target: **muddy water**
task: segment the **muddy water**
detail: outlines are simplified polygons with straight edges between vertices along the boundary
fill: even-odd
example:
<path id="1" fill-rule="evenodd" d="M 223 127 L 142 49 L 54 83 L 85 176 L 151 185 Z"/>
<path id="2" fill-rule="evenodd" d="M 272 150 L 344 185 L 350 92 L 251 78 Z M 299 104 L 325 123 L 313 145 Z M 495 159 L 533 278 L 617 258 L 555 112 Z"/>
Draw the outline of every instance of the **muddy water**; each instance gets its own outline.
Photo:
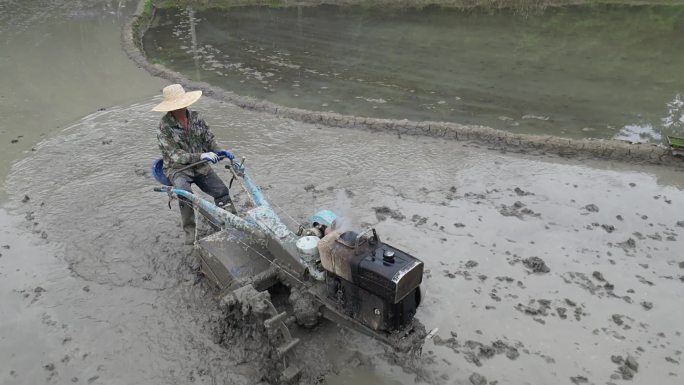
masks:
<path id="1" fill-rule="evenodd" d="M 462 12 L 437 8 L 397 10 L 325 6 L 279 8 L 250 7 L 225 10 L 160 10 L 154 26 L 145 34 L 144 47 L 150 58 L 193 79 L 214 83 L 242 95 L 258 97 L 287 106 L 363 116 L 434 120 L 483 125 L 518 132 L 578 137 L 617 138 L 638 141 L 660 141 L 665 133 L 684 133 L 682 64 L 684 58 L 684 7 L 584 7 L 550 10 L 542 15 L 522 16 L 509 13 Z"/>
<path id="2" fill-rule="evenodd" d="M 149 77 L 144 71 L 135 67 L 120 49 L 120 26 L 135 9 L 136 1 L 91 0 L 79 1 L 0 1 L 0 48 L 3 53 L 0 57 L 0 173 L 0 180 L 4 179 L 11 161 L 31 151 L 33 145 L 89 113 L 118 104 L 130 102 L 156 94 L 163 84 L 160 80 Z"/>
<path id="3" fill-rule="evenodd" d="M 241 110 L 205 98 L 197 105 L 225 145 L 245 156 L 269 198 L 300 220 L 319 208 L 329 207 L 344 215 L 351 225 L 372 224 L 387 240 L 425 260 L 428 271 L 425 279 L 426 299 L 418 315 L 427 326 L 440 328 L 438 338 L 426 345 L 422 359 L 398 367 L 381 346 L 358 335 L 327 325 L 309 335 L 299 352 L 333 384 L 466 383 L 474 371 L 498 383 L 569 383 L 571 377 L 583 376 L 593 383 L 607 383 L 618 367 L 610 355 L 633 355 L 639 364 L 633 383 L 679 384 L 682 376 L 681 297 L 684 293 L 681 231 L 677 209 L 684 201 L 681 172 L 647 168 L 636 169 L 605 163 L 580 165 L 553 158 L 524 158 L 507 156 L 470 145 L 419 138 L 400 138 L 358 131 L 321 128 Z M 218 346 L 213 339 L 218 313 L 212 289 L 192 273 L 193 260 L 182 247 L 177 212 L 166 208 L 166 198 L 153 192 L 147 167 L 156 154 L 154 130 L 158 116 L 149 112 L 161 83 L 136 69 L 119 50 L 119 26 L 132 4 L 112 1 L 46 2 L 7 1 L 0 3 L 0 31 L 6 54 L 0 56 L 1 108 L 10 108 L 0 124 L 2 175 L 12 168 L 2 190 L 10 197 L 0 221 L 0 384 L 134 383 L 255 384 L 260 377 L 258 365 L 245 361 L 244 346 Z M 531 275 L 520 258 L 542 257 L 551 271 Z M 496 350 L 477 345 L 503 340 Z M 615 286 L 611 291 L 597 276 Z M 585 209 L 594 203 L 599 211 Z"/>
<path id="4" fill-rule="evenodd" d="M 323 353 L 309 363 L 322 367 L 330 383 L 467 383 L 474 372 L 500 383 L 569 383 L 570 379 L 607 383 L 618 369 L 611 356 L 634 357 L 639 365 L 636 383 L 680 384 L 684 343 L 681 327 L 684 274 L 680 252 L 684 242 L 676 208 L 684 203 L 680 172 L 648 168 L 629 170 L 607 163 L 580 165 L 553 158 L 521 158 L 491 152 L 473 145 L 312 126 L 247 111 L 205 98 L 197 105 L 223 143 L 245 157 L 270 200 L 283 207 L 299 222 L 316 209 L 333 208 L 353 226 L 373 224 L 385 239 L 426 261 L 425 299 L 418 316 L 428 327 L 439 327 L 438 337 L 426 345 L 422 358 L 401 368 L 387 358 L 381 346 L 356 334 L 328 328 L 310 337 Z M 149 111 L 154 101 L 91 114 L 40 145 L 34 155 L 15 164 L 7 183 L 13 213 L 27 215 L 19 226 L 36 235 L 17 243 L 12 232 L 6 239 L 12 248 L 1 252 L 2 283 L 16 317 L 11 325 L 26 324 L 36 326 L 23 334 L 41 335 L 40 352 L 22 347 L 22 334 L 4 335 L 5 378 L 22 383 L 67 382 L 73 376 L 110 383 L 124 373 L 133 383 L 142 378 L 151 382 L 252 383 L 258 369 L 239 361 L 241 347 L 221 348 L 211 342 L 214 302 L 203 283 L 195 284 L 181 242 L 177 211 L 167 209 L 165 196 L 152 192 L 154 184 L 146 169 L 155 155 L 154 128 L 157 116 Z M 35 261 L 23 277 L 22 241 L 55 248 L 48 261 Z M 522 260 L 536 255 L 551 269 L 545 273 L 532 273 Z M 67 155 L 78 149 L 83 152 L 78 160 Z M 499 350 L 484 347 L 500 339 Z M 53 371 L 41 368 L 52 363 Z M 25 193 L 31 200 L 20 202 Z"/>

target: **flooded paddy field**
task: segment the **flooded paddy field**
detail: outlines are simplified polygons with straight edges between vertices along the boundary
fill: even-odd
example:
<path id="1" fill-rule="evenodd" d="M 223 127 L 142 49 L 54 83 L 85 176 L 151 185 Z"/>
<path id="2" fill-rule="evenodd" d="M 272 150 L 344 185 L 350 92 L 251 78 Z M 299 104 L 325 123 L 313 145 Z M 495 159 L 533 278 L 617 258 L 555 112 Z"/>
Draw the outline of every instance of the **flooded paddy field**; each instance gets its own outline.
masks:
<path id="1" fill-rule="evenodd" d="M 196 105 L 222 143 L 243 157 L 270 199 L 299 221 L 320 208 L 334 209 L 352 226 L 375 226 L 385 240 L 425 260 L 424 301 L 417 316 L 429 328 L 440 328 L 418 359 L 395 356 L 378 343 L 326 323 L 311 332 L 297 331 L 304 340 L 296 354 L 309 365 L 302 383 L 359 384 L 543 384 L 678 384 L 682 382 L 684 259 L 681 255 L 684 220 L 679 209 L 684 202 L 682 170 L 593 161 L 578 162 L 551 156 L 520 156 L 491 151 L 478 144 L 317 126 L 244 110 L 205 97 Z M 119 28 L 135 1 L 7 1 L 0 3 L 0 41 L 11 55 L 0 55 L 1 148 L 3 184 L 0 223 L 0 384 L 258 384 L 266 366 L 258 345 L 240 333 L 242 324 L 225 322 L 217 304 L 215 288 L 196 274 L 196 260 L 183 245 L 177 209 L 168 210 L 166 196 L 154 192 L 148 165 L 158 156 L 155 133 L 159 115 L 149 112 L 163 83 L 134 66 L 119 49 Z M 234 188 L 239 208 L 245 200 Z M 55 50 L 55 39 L 65 41 Z"/>
<path id="2" fill-rule="evenodd" d="M 680 172 L 657 168 L 628 169 L 611 163 L 581 165 L 554 158 L 507 156 L 474 145 L 312 126 L 244 110 L 205 98 L 198 104 L 219 138 L 247 161 L 270 199 L 300 221 L 318 208 L 332 208 L 355 226 L 373 225 L 387 241 L 422 258 L 426 262 L 425 301 L 417 313 L 422 322 L 441 331 L 426 345 L 420 359 L 397 365 L 377 342 L 327 325 L 311 334 L 309 347 L 323 350 L 311 364 L 331 383 L 348 383 L 353 379 L 368 383 L 468 383 L 474 372 L 498 383 L 570 383 L 586 378 L 589 383 L 619 382 L 631 374 L 638 383 L 678 384 L 682 377 L 681 297 L 684 293 L 684 262 L 680 254 L 684 222 L 675 209 L 684 202 Z M 12 236 L 0 262 L 3 285 L 18 317 L 26 317 L 46 342 L 39 355 L 19 335 L 5 336 L 4 345 L 14 352 L 2 358 L 18 383 L 64 383 L 81 370 L 105 384 L 115 380 L 125 366 L 126 378 L 174 384 L 192 378 L 199 383 L 254 383 L 259 367 L 241 361 L 243 344 L 226 348 L 212 343 L 217 313 L 211 288 L 194 277 L 191 258 L 183 247 L 177 212 L 166 207 L 166 196 L 152 191 L 154 183 L 147 170 L 150 159 L 156 158 L 154 127 L 157 117 L 149 112 L 152 102 L 111 109 L 90 115 L 40 145 L 31 157 L 15 164 L 7 183 L 11 212 L 22 217 L 19 227 L 32 234 L 29 241 L 52 249 L 47 267 L 37 262 L 20 271 L 49 270 L 47 281 L 40 273 L 17 273 L 25 258 Z M 639 364 L 637 372 L 626 365 L 628 356 Z M 78 149 L 83 153 L 77 160 L 67 155 Z M 64 182 L 55 187 L 54 177 Z"/>
<path id="3" fill-rule="evenodd" d="M 92 0 L 69 1 L 3 0 L 0 4 L 0 47 L 4 53 L 0 57 L 0 124 L 0 179 L 4 179 L 12 160 L 25 155 L 39 141 L 59 131 L 76 120 L 99 109 L 122 103 L 130 103 L 155 94 L 164 85 L 162 81 L 151 77 L 132 63 L 120 49 L 120 29 L 123 23 L 135 11 L 136 1 Z M 0 199 L 4 199 L 3 194 L 0 190 Z"/>
<path id="4" fill-rule="evenodd" d="M 362 116 L 416 120 L 447 121 L 492 127 L 519 133 L 547 134 L 578 138 L 608 138 L 660 142 L 666 134 L 681 133 L 684 128 L 681 65 L 684 60 L 684 6 L 586 6 L 548 9 L 541 14 L 520 15 L 513 10 L 489 11 L 463 11 L 433 7 L 397 9 L 365 7 L 338 7 L 329 5 L 317 7 L 241 7 L 225 9 L 159 8 L 153 24 L 144 37 L 144 48 L 150 60 L 194 79 L 218 85 L 241 95 L 265 99 L 285 106 Z"/>

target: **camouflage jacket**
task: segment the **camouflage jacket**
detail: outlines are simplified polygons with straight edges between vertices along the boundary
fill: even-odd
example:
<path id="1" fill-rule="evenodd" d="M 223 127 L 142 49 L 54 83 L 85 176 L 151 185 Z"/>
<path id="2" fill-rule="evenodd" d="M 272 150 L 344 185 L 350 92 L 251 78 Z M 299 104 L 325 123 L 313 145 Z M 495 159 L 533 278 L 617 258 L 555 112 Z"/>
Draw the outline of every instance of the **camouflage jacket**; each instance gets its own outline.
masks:
<path id="1" fill-rule="evenodd" d="M 162 117 L 159 127 L 159 131 L 157 135 L 159 145 L 164 161 L 164 173 L 168 176 L 176 170 L 196 162 L 200 161 L 201 154 L 205 152 L 215 152 L 219 150 L 213 134 L 204 120 L 200 118 L 196 111 L 188 110 L 188 128 L 186 131 L 182 126 L 170 112 Z M 191 175 L 195 172 L 203 174 L 207 174 L 211 168 L 208 164 L 204 164 L 183 172 Z"/>

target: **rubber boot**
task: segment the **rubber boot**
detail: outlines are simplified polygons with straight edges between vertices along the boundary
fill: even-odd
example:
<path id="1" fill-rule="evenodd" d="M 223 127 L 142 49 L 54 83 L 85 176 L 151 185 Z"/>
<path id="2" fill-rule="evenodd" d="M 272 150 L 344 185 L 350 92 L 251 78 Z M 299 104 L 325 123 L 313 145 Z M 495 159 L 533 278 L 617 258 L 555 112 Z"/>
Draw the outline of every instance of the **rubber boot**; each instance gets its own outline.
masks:
<path id="1" fill-rule="evenodd" d="M 222 209 L 227 211 L 235 215 L 237 215 L 237 211 L 232 201 L 229 201 L 225 202 L 221 202 L 217 203 L 217 206 Z"/>
<path id="2" fill-rule="evenodd" d="M 192 205 L 183 202 L 179 202 L 179 204 L 181 215 L 182 226 L 185 233 L 185 245 L 193 245 L 195 241 L 196 226 L 194 209 L 193 209 Z"/>

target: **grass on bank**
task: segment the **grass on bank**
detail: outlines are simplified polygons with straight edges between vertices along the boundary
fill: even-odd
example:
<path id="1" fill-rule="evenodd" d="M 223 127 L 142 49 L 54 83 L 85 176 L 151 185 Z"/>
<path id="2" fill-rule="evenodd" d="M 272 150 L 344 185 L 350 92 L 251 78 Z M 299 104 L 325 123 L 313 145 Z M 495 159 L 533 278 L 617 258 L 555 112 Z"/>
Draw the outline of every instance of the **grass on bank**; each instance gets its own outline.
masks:
<path id="1" fill-rule="evenodd" d="M 479 8 L 486 9 L 513 9 L 521 11 L 537 10 L 552 7 L 575 5 L 597 5 L 604 4 L 627 5 L 684 5 L 684 0 L 148 0 L 148 4 L 153 2 L 155 6 L 162 8 L 192 5 L 201 8 L 227 8 L 239 6 L 257 5 L 277 7 L 304 6 L 312 6 L 326 4 L 346 6 L 382 7 L 403 8 L 421 8 L 432 5 L 450 8 L 463 9 Z"/>

